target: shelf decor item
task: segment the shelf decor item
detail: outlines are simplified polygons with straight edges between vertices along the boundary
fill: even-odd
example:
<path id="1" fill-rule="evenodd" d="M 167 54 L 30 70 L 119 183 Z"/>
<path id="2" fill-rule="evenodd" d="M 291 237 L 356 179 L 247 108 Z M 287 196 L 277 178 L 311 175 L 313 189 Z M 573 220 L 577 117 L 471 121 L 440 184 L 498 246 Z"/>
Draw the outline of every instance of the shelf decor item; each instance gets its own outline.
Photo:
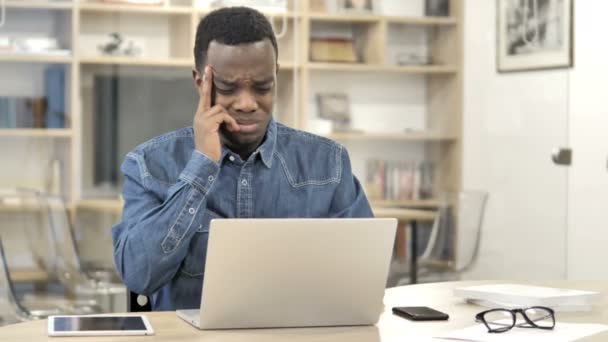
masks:
<path id="1" fill-rule="evenodd" d="M 373 13 L 376 9 L 374 5 L 374 0 L 338 0 L 338 7 L 341 12 L 367 13 Z"/>
<path id="2" fill-rule="evenodd" d="M 125 47 L 124 40 L 121 34 L 117 33 L 110 33 L 109 35 L 111 40 L 107 43 L 98 46 L 99 51 L 104 55 L 115 56 L 123 56 L 136 57 L 141 55 L 142 49 L 138 46 L 132 41 L 129 41 Z"/>
<path id="3" fill-rule="evenodd" d="M 568 67 L 572 66 L 572 0 L 557 0 L 553 1 L 543 0 L 498 0 L 497 12 L 497 70 L 501 72 Z"/>
<path id="4" fill-rule="evenodd" d="M 310 0 L 310 10 L 313 12 L 319 13 L 323 13 L 328 12 L 328 5 L 326 0 Z"/>
<path id="5" fill-rule="evenodd" d="M 318 93 L 316 96 L 319 116 L 320 118 L 330 120 L 333 124 L 333 131 L 352 131 L 350 126 L 351 122 L 350 101 L 348 95 L 344 93 Z"/>
<path id="6" fill-rule="evenodd" d="M 141 5 L 160 6 L 165 5 L 165 0 L 101 0 L 101 2 L 107 3 L 118 4 L 137 5 Z"/>
<path id="7" fill-rule="evenodd" d="M 425 16 L 442 17 L 449 16 L 449 0 L 425 0 Z"/>
<path id="8" fill-rule="evenodd" d="M 312 62 L 330 62 L 353 63 L 359 62 L 358 61 L 354 40 L 350 38 L 318 38 L 312 37 L 310 43 L 310 57 Z"/>

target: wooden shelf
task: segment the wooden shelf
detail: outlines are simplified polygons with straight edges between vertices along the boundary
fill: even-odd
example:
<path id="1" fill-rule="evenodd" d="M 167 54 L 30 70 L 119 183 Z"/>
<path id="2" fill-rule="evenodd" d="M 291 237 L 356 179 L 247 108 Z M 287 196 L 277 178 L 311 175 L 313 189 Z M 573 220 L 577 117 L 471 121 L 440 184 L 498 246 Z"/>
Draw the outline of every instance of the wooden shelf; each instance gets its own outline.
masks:
<path id="1" fill-rule="evenodd" d="M 0 62 L 30 63 L 37 63 L 60 64 L 70 64 L 73 60 L 73 56 L 61 56 L 49 54 L 29 54 L 7 53 L 0 53 Z"/>
<path id="2" fill-rule="evenodd" d="M 430 132 L 406 132 L 402 133 L 335 133 L 327 135 L 327 137 L 333 140 L 344 141 L 399 141 L 422 142 L 438 142 L 447 141 L 447 142 L 456 140 L 457 138 L 453 136 L 449 136 Z"/>
<path id="3" fill-rule="evenodd" d="M 271 18 L 280 18 L 284 15 L 286 15 L 288 19 L 291 19 L 296 18 L 300 15 L 295 12 L 291 11 L 287 11 L 286 13 L 270 12 L 266 12 L 262 11 L 262 12 L 266 17 Z M 195 8 L 191 10 L 198 12 L 199 16 L 203 16 L 213 11 L 213 9 L 199 8 Z"/>
<path id="4" fill-rule="evenodd" d="M 411 209 L 393 208 L 389 208 L 373 207 L 372 210 L 375 216 L 381 218 L 395 218 L 401 222 L 417 221 L 422 222 L 431 222 L 435 220 L 436 215 L 436 211 L 427 210 Z"/>
<path id="5" fill-rule="evenodd" d="M 383 72 L 400 73 L 423 74 L 453 74 L 457 72 L 457 68 L 446 66 L 398 66 L 375 64 L 351 63 L 326 63 L 310 62 L 305 65 L 305 67 L 311 70 L 334 71 L 357 72 Z"/>
<path id="6" fill-rule="evenodd" d="M 440 205 L 440 201 L 435 199 L 427 199 L 423 200 L 370 200 L 372 206 L 376 208 L 408 208 L 431 209 L 436 208 Z"/>
<path id="7" fill-rule="evenodd" d="M 452 26 L 457 24 L 457 19 L 450 17 L 423 17 L 391 16 L 367 14 L 351 14 L 345 13 L 341 14 L 319 13 L 312 13 L 307 16 L 311 21 L 324 22 L 335 22 L 358 23 L 376 23 L 384 21 L 390 24 L 421 25 L 428 25 L 439 26 L 443 25 L 448 26 Z"/>
<path id="8" fill-rule="evenodd" d="M 0 131 L 0 137 L 14 137 L 37 138 L 72 138 L 72 129 L 21 129 L 17 128 L 13 129 L 9 128 L 2 128 Z"/>
<path id="9" fill-rule="evenodd" d="M 387 72 L 409 73 L 414 74 L 455 74 L 459 71 L 456 67 L 437 65 L 432 65 L 424 66 L 426 65 L 416 66 L 403 66 L 392 65 L 388 66 L 382 66 L 382 71 Z"/>
<path id="10" fill-rule="evenodd" d="M 297 66 L 294 62 L 285 62 L 279 61 L 279 72 L 283 70 L 292 70 L 298 67 Z"/>
<path id="11" fill-rule="evenodd" d="M 49 281 L 49 276 L 47 272 L 43 270 L 37 269 L 15 269 L 17 270 L 10 271 L 10 275 L 12 282 L 17 283 L 41 283 Z"/>
<path id="12" fill-rule="evenodd" d="M 77 7 L 84 12 L 104 12 L 127 13 L 150 14 L 184 15 L 188 15 L 193 12 L 193 8 L 185 6 L 165 6 L 143 5 L 113 4 L 105 3 L 82 3 Z"/>
<path id="13" fill-rule="evenodd" d="M 9 8 L 34 9 L 62 10 L 72 9 L 74 6 L 73 2 L 66 1 L 62 2 L 63 1 L 14 1 L 8 0 L 6 3 L 6 7 Z"/>
<path id="14" fill-rule="evenodd" d="M 316 13 L 312 13 L 308 15 L 309 19 L 314 22 L 325 22 L 348 23 L 378 23 L 382 21 L 383 17 L 378 15 L 354 14 L 350 14 L 346 13 L 342 14 Z"/>
<path id="15" fill-rule="evenodd" d="M 186 67 L 190 68 L 194 66 L 194 61 L 188 58 L 176 58 L 168 59 L 144 58 L 115 56 L 93 56 L 89 57 L 83 57 L 79 60 L 81 64 L 106 65 L 144 66 L 169 67 Z"/>
<path id="16" fill-rule="evenodd" d="M 81 200 L 74 203 L 73 207 L 78 210 L 82 209 L 87 210 L 109 213 L 116 214 L 121 214 L 123 208 L 124 202 L 120 199 L 84 199 L 86 200 Z"/>
<path id="17" fill-rule="evenodd" d="M 456 19 L 451 17 L 407 17 L 389 16 L 385 16 L 384 19 L 387 23 L 392 24 L 417 25 L 442 26 L 454 26 L 458 23 Z"/>

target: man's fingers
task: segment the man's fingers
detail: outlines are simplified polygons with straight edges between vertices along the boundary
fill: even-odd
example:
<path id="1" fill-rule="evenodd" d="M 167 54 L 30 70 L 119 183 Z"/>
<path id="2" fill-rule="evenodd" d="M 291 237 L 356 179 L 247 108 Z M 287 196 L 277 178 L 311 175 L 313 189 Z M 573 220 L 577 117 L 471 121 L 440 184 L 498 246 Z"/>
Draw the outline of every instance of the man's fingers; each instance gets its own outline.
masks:
<path id="1" fill-rule="evenodd" d="M 205 112 L 211 108 L 212 89 L 213 75 L 210 66 L 205 66 L 203 73 L 202 91 L 199 102 L 199 112 Z"/>
<path id="2" fill-rule="evenodd" d="M 235 119 L 231 116 L 221 107 L 216 111 L 216 107 L 209 111 L 210 113 L 209 119 L 216 123 L 219 127 L 223 123 L 225 123 L 228 130 L 233 131 L 237 131 L 241 129 Z"/>

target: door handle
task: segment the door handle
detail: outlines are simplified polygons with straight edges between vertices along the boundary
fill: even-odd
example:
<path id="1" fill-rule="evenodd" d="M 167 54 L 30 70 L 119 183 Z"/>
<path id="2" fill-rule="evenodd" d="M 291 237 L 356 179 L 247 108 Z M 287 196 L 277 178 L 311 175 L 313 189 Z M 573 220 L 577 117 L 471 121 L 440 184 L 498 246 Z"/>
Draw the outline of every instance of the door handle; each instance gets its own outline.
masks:
<path id="1" fill-rule="evenodd" d="M 552 152 L 552 161 L 557 165 L 559 165 L 570 166 L 572 162 L 572 149 L 568 148 L 555 148 Z"/>

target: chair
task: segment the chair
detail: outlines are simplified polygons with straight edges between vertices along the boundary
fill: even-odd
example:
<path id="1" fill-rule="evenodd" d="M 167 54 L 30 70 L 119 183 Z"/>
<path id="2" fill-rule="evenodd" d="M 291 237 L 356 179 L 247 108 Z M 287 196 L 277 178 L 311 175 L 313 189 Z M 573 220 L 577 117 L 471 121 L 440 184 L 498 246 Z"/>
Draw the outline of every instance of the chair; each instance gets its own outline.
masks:
<path id="1" fill-rule="evenodd" d="M 426 246 L 418 260 L 419 270 L 419 278 L 428 278 L 439 275 L 444 280 L 459 278 L 461 274 L 473 267 L 477 260 L 482 233 L 483 220 L 488 194 L 482 191 L 464 191 L 455 193 L 445 193 L 440 196 L 440 202 L 437 217 L 433 223 Z M 408 283 L 408 279 L 404 278 L 397 283 L 398 287 Z"/>
<path id="2" fill-rule="evenodd" d="M 9 207 L 8 216 L 3 217 L 2 229 L 8 234 L 19 234 L 10 246 L 15 245 L 13 249 L 21 253 L 13 255 L 13 261 L 31 256 L 37 267 L 51 276 L 50 282 L 55 271 L 50 265 L 54 254 L 48 252 L 47 243 L 44 234 L 44 229 L 39 229 L 44 221 L 44 208 L 40 205 L 39 200 L 32 191 L 24 190 L 13 190 L 0 193 L 0 202 Z M 35 293 L 28 293 L 20 297 L 13 287 L 11 282 L 7 280 L 14 300 L 23 308 L 30 313 L 30 317 L 44 317 L 48 314 L 85 314 L 98 313 L 102 310 L 97 306 L 97 302 L 89 298 L 85 299 L 68 298 L 60 293 L 48 293 L 41 294 L 39 288 Z M 6 250 L 3 246 L 4 264 L 7 274 L 10 274 L 9 260 L 6 256 Z M 23 247 L 18 244 L 23 243 L 33 249 L 23 254 Z"/>
<path id="3" fill-rule="evenodd" d="M 3 244 L 0 238 L 0 326 L 10 324 L 17 323 L 25 321 L 45 318 L 51 315 L 96 313 L 86 305 L 77 305 L 77 303 L 70 301 L 64 301 L 52 300 L 43 302 L 35 309 L 29 309 L 22 305 L 15 292 L 14 286 L 11 279 Z"/>
<path id="4" fill-rule="evenodd" d="M 25 321 L 31 319 L 31 315 L 28 310 L 21 306 L 15 295 L 14 288 L 9 274 L 3 245 L 0 238 L 0 326 Z"/>
<path id="5" fill-rule="evenodd" d="M 36 195 L 45 210 L 46 217 L 56 255 L 54 267 L 61 282 L 71 294 L 77 297 L 81 296 L 93 298 L 100 303 L 104 303 L 103 307 L 109 312 L 124 311 L 124 298 L 126 294 L 126 288 L 119 279 L 115 272 L 111 270 L 94 270 L 86 273 L 81 266 L 80 258 L 75 241 L 67 209 L 64 200 L 59 196 L 37 193 Z"/>

